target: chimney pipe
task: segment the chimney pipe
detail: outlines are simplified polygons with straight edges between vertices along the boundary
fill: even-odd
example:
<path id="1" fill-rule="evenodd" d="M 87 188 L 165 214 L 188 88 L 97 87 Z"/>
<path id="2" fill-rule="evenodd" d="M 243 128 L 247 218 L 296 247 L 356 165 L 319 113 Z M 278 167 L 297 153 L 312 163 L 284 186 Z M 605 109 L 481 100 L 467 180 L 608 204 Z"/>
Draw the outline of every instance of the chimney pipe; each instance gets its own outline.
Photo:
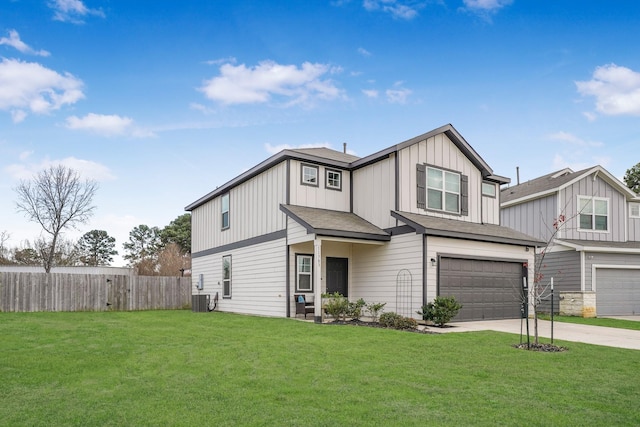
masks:
<path id="1" fill-rule="evenodd" d="M 517 181 L 517 185 L 521 184 L 520 183 L 519 166 L 517 166 L 516 169 Z"/>
<path id="2" fill-rule="evenodd" d="M 347 144 L 345 141 L 343 144 L 343 153 L 345 153 L 346 155 L 347 151 Z"/>

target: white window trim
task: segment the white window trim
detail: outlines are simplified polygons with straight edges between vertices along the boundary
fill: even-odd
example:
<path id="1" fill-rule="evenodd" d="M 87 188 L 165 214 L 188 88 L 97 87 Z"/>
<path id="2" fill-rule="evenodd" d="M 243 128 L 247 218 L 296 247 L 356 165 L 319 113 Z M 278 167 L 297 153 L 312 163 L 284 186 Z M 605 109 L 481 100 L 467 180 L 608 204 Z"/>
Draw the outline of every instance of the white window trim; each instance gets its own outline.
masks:
<path id="1" fill-rule="evenodd" d="M 319 185 L 319 167 L 314 165 L 306 164 L 301 164 L 301 177 L 300 177 L 302 186 L 303 185 L 318 187 Z M 307 169 L 315 171 L 315 182 L 311 182 L 311 181 L 305 179 L 305 169 Z"/>
<path id="2" fill-rule="evenodd" d="M 632 218 L 640 218 L 640 203 L 638 202 L 630 202 L 629 205 L 629 217 Z M 633 210 L 634 206 L 636 208 L 638 213 L 637 214 L 633 214 Z"/>
<path id="3" fill-rule="evenodd" d="M 296 261 L 295 259 L 296 265 L 296 292 L 306 292 L 310 293 L 313 292 L 313 286 L 314 288 L 313 279 L 313 255 L 305 254 L 296 254 Z M 307 257 L 310 261 L 310 272 L 300 272 L 299 265 L 299 259 Z M 310 289 L 300 289 L 300 281 L 299 279 L 300 275 L 308 275 L 309 277 Z"/>
<path id="4" fill-rule="evenodd" d="M 577 221 L 577 228 L 579 232 L 605 233 L 609 233 L 611 226 L 610 203 L 608 198 L 596 197 L 583 196 L 577 195 L 577 208 L 578 212 Z M 607 220 L 607 230 L 599 230 L 595 229 L 595 217 L 596 217 L 594 201 L 605 201 L 607 206 L 607 212 L 606 216 Z M 587 200 L 591 201 L 592 205 L 592 229 L 587 229 L 581 228 L 580 223 L 580 215 L 586 215 L 581 212 L 580 208 L 581 204 L 581 200 Z"/>
<path id="5" fill-rule="evenodd" d="M 452 171 L 429 166 L 427 166 L 425 172 L 425 185 L 426 199 L 425 201 L 427 210 L 449 213 L 450 214 L 461 214 L 462 194 L 461 196 L 462 181 L 461 174 L 457 172 Z M 438 209 L 429 207 L 429 189 L 442 192 L 442 209 Z M 443 185 L 442 189 L 429 186 L 429 170 L 433 170 L 441 172 Z M 446 191 L 446 172 L 458 176 L 458 192 Z M 458 198 L 458 207 L 457 211 L 451 211 L 446 209 L 446 193 L 451 194 L 455 194 Z"/>
<path id="6" fill-rule="evenodd" d="M 496 185 L 495 183 L 487 182 L 482 182 L 481 187 L 482 192 L 482 196 L 487 197 L 496 198 L 497 196 L 497 192 Z M 485 192 L 485 186 L 490 186 L 493 188 L 493 192 L 491 194 Z"/>

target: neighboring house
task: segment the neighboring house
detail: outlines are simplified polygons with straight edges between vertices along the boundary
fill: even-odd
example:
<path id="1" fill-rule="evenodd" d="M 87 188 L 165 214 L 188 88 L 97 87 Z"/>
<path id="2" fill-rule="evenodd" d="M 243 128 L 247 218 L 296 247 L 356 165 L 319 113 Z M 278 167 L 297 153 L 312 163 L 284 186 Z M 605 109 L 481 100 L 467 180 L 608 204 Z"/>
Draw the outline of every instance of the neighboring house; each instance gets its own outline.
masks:
<path id="1" fill-rule="evenodd" d="M 587 315 L 640 315 L 640 198 L 601 166 L 597 166 L 575 172 L 570 169 L 565 169 L 501 190 L 501 220 L 503 224 L 550 243 L 543 260 L 541 271 L 546 282 L 553 276 L 555 289 L 561 292 L 577 292 L 570 298 L 585 298 L 585 306 L 591 306 L 586 301 L 593 300 L 595 313 L 583 313 Z M 557 227 L 558 233 L 552 236 Z"/>
<path id="2" fill-rule="evenodd" d="M 363 158 L 325 148 L 287 149 L 269 158 L 186 207 L 192 214 L 192 265 L 194 294 L 220 294 L 218 308 L 222 311 L 289 317 L 295 316 L 294 294 L 304 294 L 307 300 L 315 303 L 315 321 L 321 320 L 321 294 L 339 292 L 353 301 L 361 298 L 370 303 L 386 303 L 385 311 L 419 318 L 415 311 L 438 295 L 455 295 L 464 305 L 456 320 L 519 318 L 523 276 L 532 279 L 535 248 L 541 241 L 499 225 L 499 187 L 510 180 L 497 175 L 450 124 Z"/>

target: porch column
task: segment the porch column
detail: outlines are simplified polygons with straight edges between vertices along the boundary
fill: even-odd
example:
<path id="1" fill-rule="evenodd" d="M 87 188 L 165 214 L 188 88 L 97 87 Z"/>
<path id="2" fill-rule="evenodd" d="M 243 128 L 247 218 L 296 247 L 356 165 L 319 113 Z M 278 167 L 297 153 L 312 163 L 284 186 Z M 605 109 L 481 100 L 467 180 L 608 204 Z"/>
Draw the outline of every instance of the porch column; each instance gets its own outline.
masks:
<path id="1" fill-rule="evenodd" d="M 322 322 L 322 294 L 324 291 L 324 287 L 322 281 L 322 240 L 317 238 L 314 241 L 314 266 L 313 270 L 314 296 L 314 305 L 315 307 L 314 320 L 317 324 Z"/>

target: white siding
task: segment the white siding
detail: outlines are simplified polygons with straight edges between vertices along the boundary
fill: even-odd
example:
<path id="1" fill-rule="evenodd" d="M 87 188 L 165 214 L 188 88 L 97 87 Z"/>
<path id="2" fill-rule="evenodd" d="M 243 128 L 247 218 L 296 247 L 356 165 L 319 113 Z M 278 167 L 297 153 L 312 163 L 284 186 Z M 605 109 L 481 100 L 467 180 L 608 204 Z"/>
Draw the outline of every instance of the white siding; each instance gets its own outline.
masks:
<path id="1" fill-rule="evenodd" d="M 477 223 L 481 222 L 481 191 L 482 177 L 480 172 L 471 162 L 449 139 L 445 134 L 439 134 L 405 148 L 399 152 L 400 172 L 399 176 L 400 184 L 399 210 L 420 214 L 423 214 Z M 417 188 L 416 166 L 420 162 L 461 173 L 469 177 L 469 198 L 468 202 L 469 216 L 462 216 L 425 210 L 417 207 Z"/>
<path id="2" fill-rule="evenodd" d="M 351 180 L 349 171 L 341 170 L 342 187 L 341 191 L 326 188 L 325 183 L 325 177 L 326 167 L 317 164 L 319 185 L 317 187 L 301 184 L 301 165 L 304 163 L 296 160 L 290 160 L 290 199 L 289 204 L 303 206 L 341 211 L 350 211 L 350 190 Z M 328 168 L 334 170 L 340 170 L 336 168 Z"/>
<path id="3" fill-rule="evenodd" d="M 640 219 L 638 218 L 630 218 L 629 220 L 628 239 L 630 241 L 640 241 Z"/>
<path id="4" fill-rule="evenodd" d="M 443 254 L 456 255 L 475 257 L 490 259 L 490 258 L 517 262 L 527 262 L 529 266 L 528 272 L 529 276 L 528 281 L 532 283 L 534 275 L 534 250 L 527 252 L 523 246 L 516 246 L 503 244 L 463 240 L 438 237 L 428 237 L 427 242 L 427 251 L 426 260 L 433 258 L 438 259 L 438 256 Z M 428 261 L 427 274 L 427 299 L 432 300 L 436 296 L 437 290 L 437 266 L 431 266 Z"/>
<path id="5" fill-rule="evenodd" d="M 279 209 L 280 204 L 286 203 L 286 162 L 282 162 L 251 179 L 231 189 L 229 193 L 230 203 L 230 227 L 226 230 L 221 230 L 221 215 L 220 196 L 192 210 L 192 249 L 194 253 L 207 249 L 271 233 L 285 228 L 286 216 Z"/>
<path id="6" fill-rule="evenodd" d="M 381 228 L 396 227 L 396 221 L 391 217 L 390 212 L 395 209 L 395 154 L 388 158 L 357 170 L 353 172 L 354 187 L 353 192 L 353 209 L 354 213 L 375 225 Z"/>
<path id="7" fill-rule="evenodd" d="M 489 224 L 500 225 L 499 201 L 498 197 L 485 197 L 481 197 L 482 203 L 482 223 Z"/>
<path id="8" fill-rule="evenodd" d="M 411 296 L 411 316 L 417 319 L 420 317 L 415 313 L 422 305 L 422 246 L 423 236 L 412 233 L 394 236 L 391 241 L 381 246 L 361 245 L 353 244 L 353 252 L 350 294 L 350 299 L 355 300 L 362 298 L 368 303 L 386 303 L 385 312 L 397 312 L 400 307 L 396 307 L 396 283 L 399 272 L 404 269 L 408 270 L 412 275 Z"/>
<path id="9" fill-rule="evenodd" d="M 285 238 L 269 242 L 207 256 L 194 258 L 192 262 L 192 269 L 194 273 L 192 280 L 192 293 L 214 295 L 218 291 L 219 299 L 218 307 L 220 311 L 282 317 L 286 317 L 286 245 Z M 222 299 L 222 257 L 230 254 L 232 258 L 231 273 L 231 299 Z M 201 292 L 196 287 L 200 274 L 204 274 L 204 288 Z"/>
<path id="10" fill-rule="evenodd" d="M 296 243 L 311 241 L 315 238 L 315 234 L 308 234 L 306 229 L 294 220 L 290 218 L 287 219 L 288 224 L 287 231 L 287 240 L 289 245 L 298 244 Z"/>

